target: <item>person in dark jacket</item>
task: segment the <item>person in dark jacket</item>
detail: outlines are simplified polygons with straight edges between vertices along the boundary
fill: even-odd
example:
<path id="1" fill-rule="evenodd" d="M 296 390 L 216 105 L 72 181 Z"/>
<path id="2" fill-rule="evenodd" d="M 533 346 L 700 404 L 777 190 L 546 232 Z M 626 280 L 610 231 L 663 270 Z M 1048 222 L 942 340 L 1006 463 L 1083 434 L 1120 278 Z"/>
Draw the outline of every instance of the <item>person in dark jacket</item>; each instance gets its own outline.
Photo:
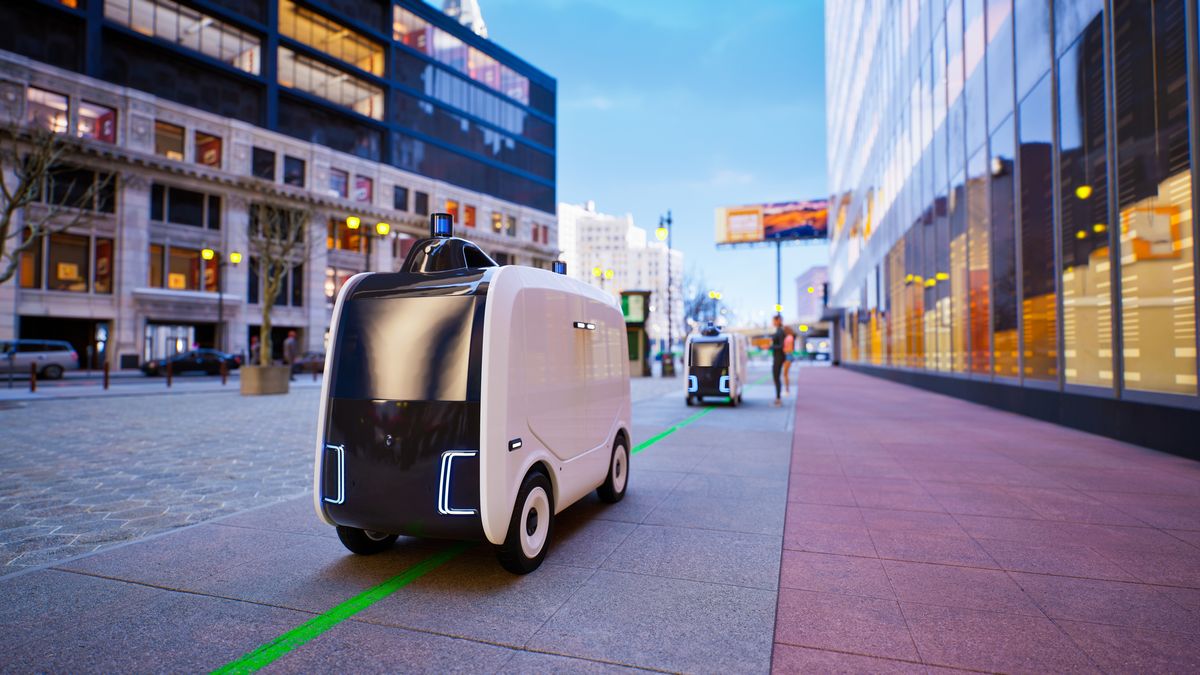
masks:
<path id="1" fill-rule="evenodd" d="M 774 381 L 776 394 L 774 405 L 781 406 L 781 373 L 786 356 L 784 346 L 786 335 L 783 326 L 782 316 L 777 314 L 773 317 L 774 332 L 772 336 L 771 350 L 772 356 L 772 373 Z"/>
<path id="2" fill-rule="evenodd" d="M 283 344 L 283 359 L 285 364 L 289 366 L 289 377 L 289 381 L 294 380 L 294 372 L 290 367 L 294 364 L 298 355 L 297 337 L 296 330 L 290 330 Z"/>

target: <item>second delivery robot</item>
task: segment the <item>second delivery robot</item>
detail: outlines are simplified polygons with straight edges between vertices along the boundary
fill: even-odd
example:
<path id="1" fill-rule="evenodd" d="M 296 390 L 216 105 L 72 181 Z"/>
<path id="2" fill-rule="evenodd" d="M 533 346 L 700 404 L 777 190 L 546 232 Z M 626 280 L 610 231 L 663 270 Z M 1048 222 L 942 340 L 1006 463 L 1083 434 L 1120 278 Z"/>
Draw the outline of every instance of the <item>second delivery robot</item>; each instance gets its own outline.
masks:
<path id="1" fill-rule="evenodd" d="M 415 244 L 400 272 L 355 275 L 339 291 L 333 315 L 320 410 L 314 479 L 315 507 L 322 521 L 335 526 L 343 543 L 355 553 L 373 553 L 390 547 L 400 535 L 491 542 L 503 567 L 517 574 L 536 570 L 545 556 L 555 515 L 596 489 L 602 501 L 620 501 L 628 483 L 631 412 L 626 334 L 622 314 L 611 296 L 563 274 L 528 267 L 498 266 L 473 243 L 452 236 L 449 214 L 431 216 L 432 236 Z"/>

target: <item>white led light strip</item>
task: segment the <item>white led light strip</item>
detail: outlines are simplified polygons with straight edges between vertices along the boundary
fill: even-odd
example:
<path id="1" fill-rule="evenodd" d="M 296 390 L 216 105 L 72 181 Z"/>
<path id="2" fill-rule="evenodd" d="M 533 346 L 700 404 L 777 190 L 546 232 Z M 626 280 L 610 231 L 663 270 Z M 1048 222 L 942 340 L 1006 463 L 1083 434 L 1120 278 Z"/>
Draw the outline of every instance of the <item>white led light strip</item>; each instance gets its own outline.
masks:
<path id="1" fill-rule="evenodd" d="M 324 501 L 333 504 L 342 504 L 345 499 L 345 467 L 344 446 L 327 444 L 325 449 L 335 451 L 337 458 L 337 495 L 335 499 L 325 495 Z"/>
<path id="2" fill-rule="evenodd" d="M 476 509 L 456 509 L 451 507 L 449 503 L 450 496 L 451 474 L 454 459 L 461 457 L 476 457 L 479 451 L 450 450 L 442 454 L 440 470 L 437 508 L 440 515 L 476 515 Z"/>

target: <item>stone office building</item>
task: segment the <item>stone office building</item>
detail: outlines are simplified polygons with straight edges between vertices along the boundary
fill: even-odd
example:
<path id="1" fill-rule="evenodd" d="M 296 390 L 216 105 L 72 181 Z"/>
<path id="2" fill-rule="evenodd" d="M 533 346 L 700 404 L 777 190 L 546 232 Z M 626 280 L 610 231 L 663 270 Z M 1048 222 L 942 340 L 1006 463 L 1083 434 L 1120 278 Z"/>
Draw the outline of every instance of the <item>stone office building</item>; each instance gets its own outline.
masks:
<path id="1" fill-rule="evenodd" d="M 69 339 L 84 360 L 125 368 L 196 345 L 243 353 L 261 321 L 261 282 L 246 243 L 250 214 L 255 203 L 285 201 L 312 212 L 307 258 L 290 274 L 272 312 L 276 353 L 287 330 L 297 330 L 304 350 L 322 351 L 336 290 L 353 273 L 396 269 L 432 211 L 452 212 L 459 232 L 475 240 L 499 262 L 547 267 L 558 256 L 554 196 L 554 80 L 421 2 L 343 1 L 336 12 L 319 3 L 173 2 L 169 0 L 106 0 L 39 2 L 29 0 L 0 7 L 0 22 L 14 30 L 0 38 L 0 123 L 37 126 L 79 138 L 84 153 L 72 159 L 74 184 L 103 183 L 85 223 L 50 237 L 22 259 L 19 275 L 0 287 L 0 337 Z"/>

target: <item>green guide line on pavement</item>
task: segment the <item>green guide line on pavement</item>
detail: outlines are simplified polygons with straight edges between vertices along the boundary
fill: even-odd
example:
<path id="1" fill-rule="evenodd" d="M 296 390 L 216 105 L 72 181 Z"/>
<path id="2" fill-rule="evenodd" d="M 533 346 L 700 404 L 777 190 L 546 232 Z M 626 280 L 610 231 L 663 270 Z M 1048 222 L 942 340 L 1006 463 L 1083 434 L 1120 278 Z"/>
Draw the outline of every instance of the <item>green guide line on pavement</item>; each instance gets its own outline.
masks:
<path id="1" fill-rule="evenodd" d="M 349 599 L 235 660 L 213 671 L 211 675 L 225 675 L 253 673 L 269 665 L 281 657 L 326 632 L 347 619 L 391 595 L 469 549 L 474 544 L 468 542 L 455 545 L 428 558 L 392 578 Z M 645 450 L 659 441 L 710 412 L 714 408 L 710 406 L 637 445 L 631 454 Z"/>
<path id="2" fill-rule="evenodd" d="M 252 673 L 269 665 L 282 656 L 317 637 L 345 620 L 387 597 L 460 554 L 472 546 L 468 541 L 453 546 L 430 557 L 394 577 L 349 599 L 237 659 L 213 671 L 213 675 L 220 675 L 240 673 Z"/>
<path id="3" fill-rule="evenodd" d="M 684 427 L 707 414 L 713 410 L 714 406 L 709 406 L 678 423 L 671 426 L 634 447 L 630 454 L 635 454 L 648 448 L 679 429 Z"/>

